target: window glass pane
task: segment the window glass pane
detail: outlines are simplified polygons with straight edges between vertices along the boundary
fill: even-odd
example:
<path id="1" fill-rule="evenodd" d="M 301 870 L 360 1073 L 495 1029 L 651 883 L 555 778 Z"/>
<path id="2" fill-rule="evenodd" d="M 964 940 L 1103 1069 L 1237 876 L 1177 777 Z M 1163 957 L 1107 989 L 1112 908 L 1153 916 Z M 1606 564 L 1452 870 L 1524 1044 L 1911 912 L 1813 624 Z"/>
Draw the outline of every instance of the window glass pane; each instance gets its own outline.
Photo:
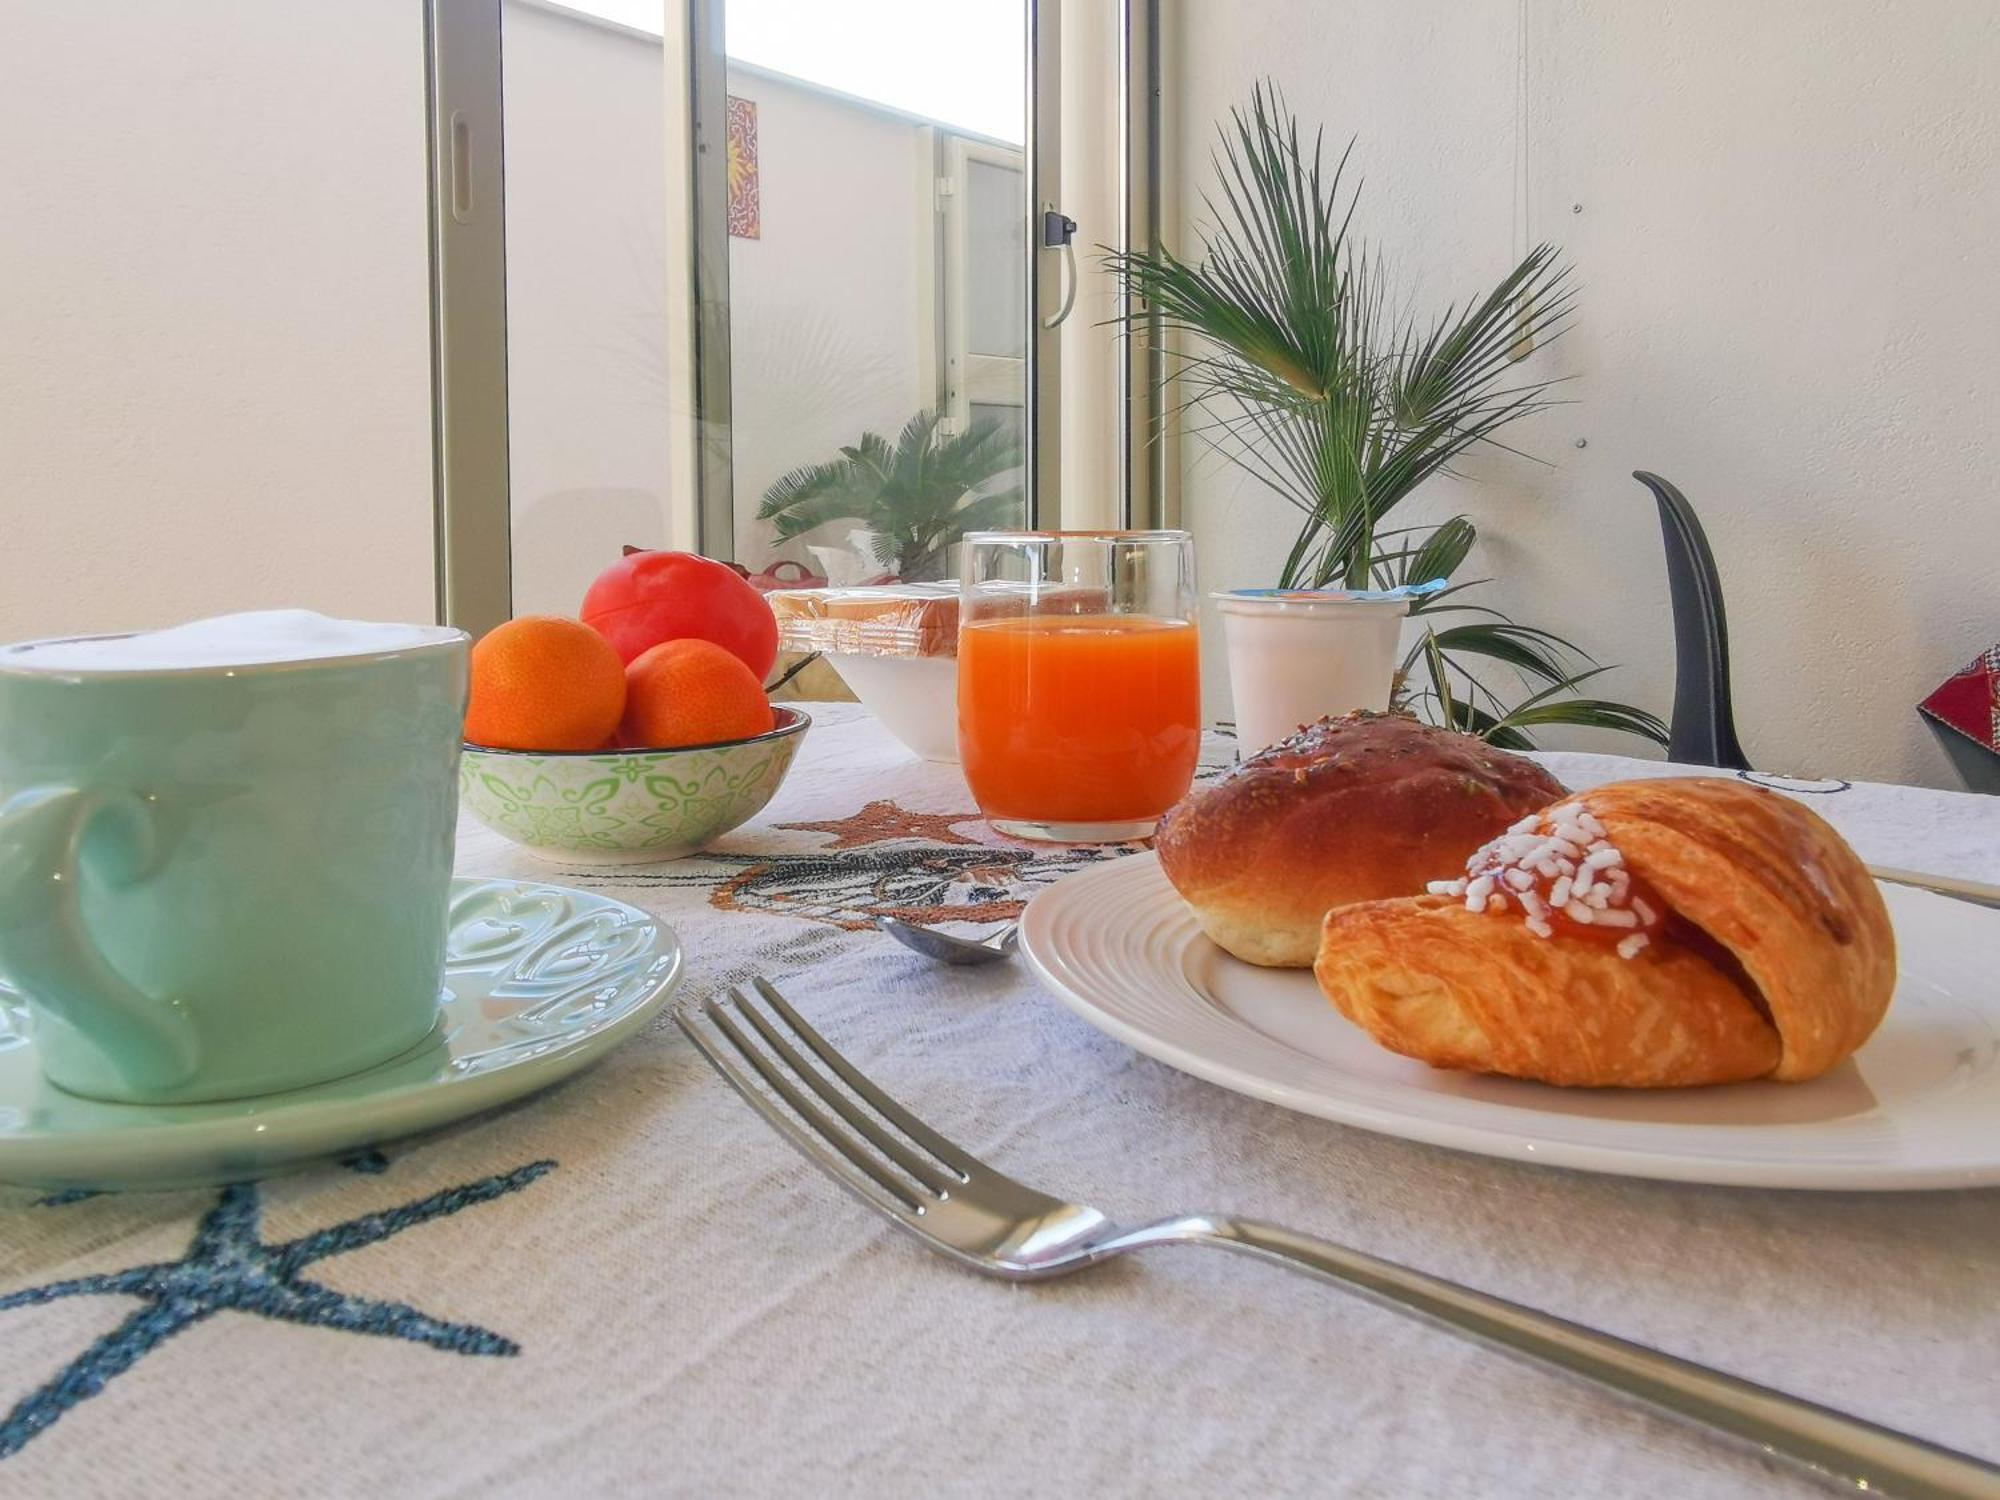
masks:
<path id="1" fill-rule="evenodd" d="M 514 613 L 576 613 L 589 582 L 627 546 L 659 547 L 667 543 L 670 395 L 666 296 L 664 76 L 658 0 L 650 6 L 650 30 L 618 24 L 609 15 L 645 21 L 647 6 L 597 1 L 585 12 L 511 0 L 503 6 L 510 474 Z"/>
<path id="2" fill-rule="evenodd" d="M 975 160 L 968 165 L 968 215 L 970 222 L 970 257 L 968 291 L 970 306 L 968 349 L 973 354 L 1024 358 L 1026 350 L 1025 276 L 1026 230 L 1024 175 L 1020 167 Z"/>
<path id="3" fill-rule="evenodd" d="M 989 424 L 998 428 L 1005 434 L 1014 466 L 998 471 L 978 492 L 983 494 L 1004 492 L 1009 487 L 1019 488 L 1024 481 L 1023 452 L 1025 433 L 1025 408 L 1018 404 L 994 405 L 975 402 L 970 408 L 974 424 Z"/>
<path id="4" fill-rule="evenodd" d="M 786 557 L 837 580 L 885 573 L 871 537 L 942 495 L 961 509 L 943 528 L 1020 523 L 1027 208 L 1020 150 L 1026 110 L 1023 0 L 727 0 L 732 452 L 737 557 L 755 573 Z M 920 493 L 879 479 L 882 467 L 930 449 Z M 923 572 L 956 566 L 948 552 L 931 556 Z"/>

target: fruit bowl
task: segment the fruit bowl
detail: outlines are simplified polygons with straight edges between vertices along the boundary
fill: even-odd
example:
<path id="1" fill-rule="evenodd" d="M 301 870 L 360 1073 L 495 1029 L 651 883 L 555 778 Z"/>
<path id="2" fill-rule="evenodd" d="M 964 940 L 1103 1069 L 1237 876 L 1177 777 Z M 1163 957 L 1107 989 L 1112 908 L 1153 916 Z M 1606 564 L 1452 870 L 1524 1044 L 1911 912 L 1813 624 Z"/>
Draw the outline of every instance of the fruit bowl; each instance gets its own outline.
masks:
<path id="1" fill-rule="evenodd" d="M 749 820 L 769 803 L 789 770 L 810 719 L 790 707 L 774 707 L 775 729 L 748 739 L 674 749 L 640 749 L 593 752 L 535 752 L 464 745 L 460 774 L 461 801 L 483 824 L 540 857 L 567 863 L 627 864 L 666 861 L 693 854 Z"/>

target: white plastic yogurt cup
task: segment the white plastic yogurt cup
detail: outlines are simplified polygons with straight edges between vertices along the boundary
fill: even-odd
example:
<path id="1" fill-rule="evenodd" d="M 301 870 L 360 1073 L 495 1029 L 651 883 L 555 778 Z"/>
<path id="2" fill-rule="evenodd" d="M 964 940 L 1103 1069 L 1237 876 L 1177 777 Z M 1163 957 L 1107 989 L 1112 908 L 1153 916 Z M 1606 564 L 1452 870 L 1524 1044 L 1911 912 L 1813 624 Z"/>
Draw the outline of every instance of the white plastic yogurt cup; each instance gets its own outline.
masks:
<path id="1" fill-rule="evenodd" d="M 1324 715 L 1337 715 L 1358 709 L 1381 711 L 1388 707 L 1397 663 L 1401 623 L 1411 607 L 1409 597 L 1360 596 L 1338 591 L 1238 590 L 1211 594 L 1222 612 L 1232 695 L 1241 753 L 1247 758 Z"/>

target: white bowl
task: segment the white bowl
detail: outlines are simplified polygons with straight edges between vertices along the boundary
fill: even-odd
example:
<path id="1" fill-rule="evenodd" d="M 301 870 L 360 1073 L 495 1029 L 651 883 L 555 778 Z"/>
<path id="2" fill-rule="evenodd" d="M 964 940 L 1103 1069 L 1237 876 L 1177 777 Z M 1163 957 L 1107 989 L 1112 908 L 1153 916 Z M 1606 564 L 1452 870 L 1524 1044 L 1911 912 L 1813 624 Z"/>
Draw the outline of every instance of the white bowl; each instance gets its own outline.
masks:
<path id="1" fill-rule="evenodd" d="M 957 660 L 955 656 L 898 656 L 828 653 L 829 659 L 861 703 L 877 716 L 892 735 L 921 759 L 953 763 L 959 760 L 957 740 Z"/>

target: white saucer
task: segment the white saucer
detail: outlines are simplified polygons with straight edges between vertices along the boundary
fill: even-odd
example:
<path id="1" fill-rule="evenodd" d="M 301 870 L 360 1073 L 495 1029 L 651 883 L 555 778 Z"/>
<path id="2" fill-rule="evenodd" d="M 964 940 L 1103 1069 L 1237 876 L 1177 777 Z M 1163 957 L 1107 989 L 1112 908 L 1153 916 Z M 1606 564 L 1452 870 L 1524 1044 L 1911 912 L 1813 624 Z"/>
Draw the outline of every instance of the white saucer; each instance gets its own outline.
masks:
<path id="1" fill-rule="evenodd" d="M 1827 1189 L 1916 1189 L 2000 1184 L 2000 986 L 1991 957 L 2000 950 L 2000 913 L 1909 888 L 1883 887 L 1897 934 L 1901 973 L 1896 997 L 1879 1031 L 1853 1059 L 1810 1084 L 1753 1083 L 1684 1090 L 1565 1090 L 1528 1082 L 1439 1071 L 1386 1051 L 1333 1010 L 1309 972 L 1266 970 L 1235 960 L 1210 943 L 1149 852 L 1087 869 L 1037 893 L 1022 916 L 1020 951 L 1042 982 L 1092 1025 L 1153 1058 L 1233 1090 L 1345 1124 L 1465 1151 L 1624 1175 L 1725 1184 Z"/>
<path id="2" fill-rule="evenodd" d="M 433 1128 L 510 1101 L 569 1076 L 639 1029 L 666 1002 L 682 974 L 682 953 L 674 933 L 643 911 L 606 897 L 552 885 L 455 879 L 452 886 L 446 979 L 439 1026 L 420 1046 L 374 1069 L 306 1089 L 210 1104 L 163 1106 L 105 1103 L 66 1094 L 40 1076 L 19 995 L 0 985 L 0 1181 L 46 1188 L 179 1188 L 245 1180 Z"/>

